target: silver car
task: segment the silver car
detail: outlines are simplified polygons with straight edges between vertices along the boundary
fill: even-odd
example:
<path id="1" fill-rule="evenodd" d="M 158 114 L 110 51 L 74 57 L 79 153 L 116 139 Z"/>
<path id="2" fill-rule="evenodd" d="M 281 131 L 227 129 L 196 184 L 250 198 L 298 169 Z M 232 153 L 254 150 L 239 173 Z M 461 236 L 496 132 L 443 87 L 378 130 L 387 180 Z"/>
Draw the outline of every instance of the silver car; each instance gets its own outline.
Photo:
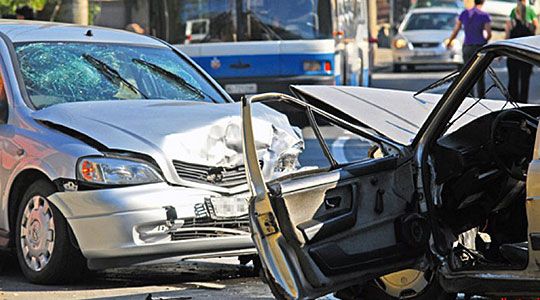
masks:
<path id="1" fill-rule="evenodd" d="M 439 64 L 462 65 L 463 61 L 462 50 L 463 32 L 460 32 L 457 38 L 452 41 L 451 49 L 447 51 L 447 45 L 454 26 L 461 10 L 456 8 L 444 8 L 420 8 L 412 10 L 406 15 L 403 21 L 400 25 L 392 43 L 393 67 L 394 72 L 399 72 L 402 66 L 406 66 L 408 70 L 413 70 L 418 65 Z"/>
<path id="2" fill-rule="evenodd" d="M 76 279 L 86 267 L 95 269 L 127 265 L 174 256 L 182 257 L 247 255 L 255 252 L 248 230 L 245 169 L 242 156 L 240 107 L 203 71 L 182 53 L 154 38 L 116 30 L 49 23 L 0 21 L 1 84 L 0 89 L 0 148 L 1 157 L 0 180 L 0 247 L 15 249 L 23 274 L 34 283 L 56 283 Z M 267 107 L 261 107 L 253 114 L 265 116 L 258 124 L 258 148 L 261 166 L 269 178 L 288 171 L 288 164 L 303 147 L 302 138 L 284 116 Z"/>

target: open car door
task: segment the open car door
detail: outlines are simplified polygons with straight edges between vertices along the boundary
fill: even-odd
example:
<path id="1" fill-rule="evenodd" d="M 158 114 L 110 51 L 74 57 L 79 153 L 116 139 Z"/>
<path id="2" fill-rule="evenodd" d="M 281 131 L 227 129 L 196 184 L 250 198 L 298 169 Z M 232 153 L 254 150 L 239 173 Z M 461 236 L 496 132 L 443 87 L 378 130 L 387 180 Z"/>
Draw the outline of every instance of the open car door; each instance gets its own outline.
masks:
<path id="1" fill-rule="evenodd" d="M 249 206 L 250 222 L 253 238 L 261 258 L 266 278 L 275 296 L 279 298 L 313 298 L 399 270 L 420 267 L 429 239 L 429 231 L 425 216 L 421 214 L 415 191 L 412 161 L 404 148 L 394 144 L 393 151 L 384 150 L 387 145 L 380 137 L 301 101 L 284 95 L 271 94 L 255 96 L 242 102 L 244 160 L 246 164 L 246 172 L 252 195 Z M 254 140 L 254 126 L 251 117 L 251 102 L 278 98 L 304 106 L 314 133 L 330 163 L 330 167 L 295 172 L 272 180 L 266 180 L 262 174 Z M 379 144 L 382 155 L 371 155 L 355 162 L 339 163 L 321 132 L 314 114 L 324 117 L 326 123 L 333 122 Z"/>

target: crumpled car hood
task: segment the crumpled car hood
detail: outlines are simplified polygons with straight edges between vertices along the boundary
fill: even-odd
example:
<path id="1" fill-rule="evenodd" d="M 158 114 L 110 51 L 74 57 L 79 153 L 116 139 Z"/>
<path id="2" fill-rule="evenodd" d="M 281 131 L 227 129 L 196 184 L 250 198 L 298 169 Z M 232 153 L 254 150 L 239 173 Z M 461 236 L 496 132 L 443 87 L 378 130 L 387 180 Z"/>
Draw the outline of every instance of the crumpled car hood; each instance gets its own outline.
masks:
<path id="1" fill-rule="evenodd" d="M 374 130 L 391 141 L 403 145 L 410 145 L 442 95 L 425 93 L 415 96 L 413 92 L 371 88 L 338 86 L 292 86 L 293 91 L 307 98 L 310 104 L 325 109 L 324 105 L 336 110 L 333 114 L 341 118 L 350 118 L 367 127 Z M 451 132 L 477 118 L 493 111 L 502 109 L 505 105 L 505 101 L 483 99 L 480 105 L 475 105 L 469 110 L 456 122 L 451 126 L 447 132 Z M 475 103 L 474 99 L 466 98 L 457 112 L 464 112 L 467 108 Z"/>
<path id="2" fill-rule="evenodd" d="M 49 122 L 69 128 L 90 137 L 110 149 L 122 150 L 145 154 L 154 158 L 169 179 L 177 179 L 173 165 L 172 160 L 213 167 L 235 167 L 243 164 L 242 149 L 240 103 L 218 104 L 154 100 L 123 100 L 121 101 L 101 101 L 58 104 L 33 112 L 32 117 L 37 120 Z M 261 104 L 253 105 L 253 121 L 259 158 L 263 160 L 268 173 L 281 154 L 297 144 L 303 149 L 303 140 L 299 133 L 290 125 L 286 116 Z"/>

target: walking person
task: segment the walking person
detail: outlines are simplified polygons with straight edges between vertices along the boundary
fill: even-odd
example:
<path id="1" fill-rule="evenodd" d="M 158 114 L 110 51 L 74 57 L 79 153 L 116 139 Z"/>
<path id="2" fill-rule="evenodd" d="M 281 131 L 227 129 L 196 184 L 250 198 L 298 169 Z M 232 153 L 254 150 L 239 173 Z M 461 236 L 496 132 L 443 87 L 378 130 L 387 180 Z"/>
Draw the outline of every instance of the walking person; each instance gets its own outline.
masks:
<path id="1" fill-rule="evenodd" d="M 518 0 L 517 5 L 511 12 L 509 21 L 506 23 L 505 34 L 506 39 L 522 37 L 534 35 L 538 24 L 537 18 L 534 10 L 526 5 L 524 0 Z M 527 103 L 528 97 L 530 77 L 532 72 L 532 65 L 528 63 L 507 57 L 508 81 L 508 91 L 513 101 Z"/>
<path id="2" fill-rule="evenodd" d="M 455 26 L 447 45 L 447 49 L 450 50 L 453 38 L 454 40 L 463 26 L 465 34 L 465 37 L 462 50 L 464 63 L 466 63 L 472 58 L 476 51 L 486 44 L 491 37 L 491 20 L 489 15 L 485 12 L 481 10 L 485 0 L 474 0 L 475 5 L 471 9 L 465 10 L 461 13 Z M 482 76 L 476 85 L 477 93 L 476 97 L 484 98 L 485 94 L 485 82 L 483 74 Z"/>

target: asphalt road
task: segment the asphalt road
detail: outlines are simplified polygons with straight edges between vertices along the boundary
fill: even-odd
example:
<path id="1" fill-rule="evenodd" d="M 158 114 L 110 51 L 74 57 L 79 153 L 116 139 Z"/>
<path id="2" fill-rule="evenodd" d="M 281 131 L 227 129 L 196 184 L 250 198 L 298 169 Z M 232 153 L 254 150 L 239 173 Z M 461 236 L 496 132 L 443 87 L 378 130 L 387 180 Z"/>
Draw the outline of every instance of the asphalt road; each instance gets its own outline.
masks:
<path id="1" fill-rule="evenodd" d="M 452 67 L 436 66 L 418 66 L 414 72 L 404 71 L 397 73 L 393 73 L 389 65 L 373 75 L 372 86 L 377 88 L 394 89 L 412 91 L 417 91 L 456 70 Z M 529 98 L 529 103 L 540 103 L 540 85 L 536 84 L 540 79 L 540 68 L 534 67 L 530 81 Z M 503 83 L 507 84 L 508 78 L 505 61 L 493 62 L 492 66 L 501 79 Z M 497 89 L 493 88 L 487 95 L 486 98 L 500 100 L 504 99 L 501 93 Z M 442 94 L 447 89 L 448 85 L 433 90 L 429 92 L 434 93 Z M 492 82 L 488 77 L 486 80 L 486 89 Z"/>
<path id="2" fill-rule="evenodd" d="M 46 286 L 31 284 L 26 281 L 20 272 L 14 257 L 5 254 L 0 256 L 0 300 L 9 299 L 39 300 L 58 299 L 144 299 L 148 300 L 169 299 L 232 299 L 236 300 L 253 299 L 273 299 L 270 290 L 257 276 L 251 266 L 241 266 L 235 258 L 208 260 L 191 261 L 113 269 L 97 272 L 89 272 L 81 282 L 66 285 Z"/>

